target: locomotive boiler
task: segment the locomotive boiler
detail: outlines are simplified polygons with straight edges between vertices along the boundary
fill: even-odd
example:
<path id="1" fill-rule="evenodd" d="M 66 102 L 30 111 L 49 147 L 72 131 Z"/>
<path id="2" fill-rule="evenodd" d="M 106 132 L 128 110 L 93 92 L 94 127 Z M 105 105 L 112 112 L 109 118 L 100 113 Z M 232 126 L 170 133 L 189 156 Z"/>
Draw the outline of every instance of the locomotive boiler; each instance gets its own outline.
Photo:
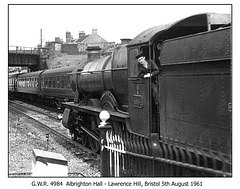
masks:
<path id="1" fill-rule="evenodd" d="M 76 66 L 70 75 L 70 81 L 72 89 L 75 93 L 74 102 L 64 103 L 61 105 L 65 107 L 63 117 L 63 125 L 68 128 L 74 140 L 80 140 L 84 146 L 90 146 L 95 152 L 99 151 L 100 145 L 99 131 L 97 127 L 100 121 L 98 115 L 103 109 L 111 111 L 115 116 L 116 120 L 122 120 L 126 119 L 128 106 L 127 79 L 128 70 L 127 67 L 127 49 L 126 45 L 117 45 L 111 55 L 105 56 L 105 57 L 87 62 L 85 66 Z M 125 116 L 118 116 L 123 113 Z"/>
<path id="2" fill-rule="evenodd" d="M 126 45 L 120 45 L 116 47 L 111 55 L 95 60 L 89 62 L 83 67 L 79 66 L 75 68 L 71 75 L 71 79 L 72 87 L 76 94 L 77 95 L 75 99 L 79 101 L 85 97 L 88 96 L 87 98 L 95 99 L 95 102 L 99 99 L 102 107 L 105 109 L 113 109 L 119 108 L 125 110 L 128 103 L 127 92 L 126 94 L 127 88 L 127 49 Z M 112 102 L 108 102 L 109 99 Z"/>

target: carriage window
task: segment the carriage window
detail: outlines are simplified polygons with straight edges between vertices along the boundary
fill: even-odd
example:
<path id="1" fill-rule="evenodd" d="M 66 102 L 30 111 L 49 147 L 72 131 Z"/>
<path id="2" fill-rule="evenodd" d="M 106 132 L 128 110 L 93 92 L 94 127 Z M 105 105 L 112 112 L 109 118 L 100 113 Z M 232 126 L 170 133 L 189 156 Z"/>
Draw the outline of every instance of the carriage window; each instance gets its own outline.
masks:
<path id="1" fill-rule="evenodd" d="M 44 80 L 44 87 L 47 87 L 47 81 L 45 77 Z"/>
<path id="2" fill-rule="evenodd" d="M 47 80 L 48 79 L 44 78 L 44 87 L 47 87 Z"/>
<path id="3" fill-rule="evenodd" d="M 67 88 L 68 88 L 72 87 L 70 85 L 70 75 L 67 75 Z"/>
<path id="4" fill-rule="evenodd" d="M 64 88 L 66 88 L 66 76 L 64 76 Z"/>
<path id="5" fill-rule="evenodd" d="M 51 87 L 51 80 L 49 80 L 48 83 L 48 87 Z"/>
<path id="6" fill-rule="evenodd" d="M 64 76 L 62 76 L 61 79 L 61 86 L 63 89 L 65 84 L 64 83 Z"/>
<path id="7" fill-rule="evenodd" d="M 50 77 L 49 80 L 50 80 L 49 87 L 52 87 L 53 83 L 53 77 Z"/>
<path id="8" fill-rule="evenodd" d="M 55 89 L 55 82 L 56 84 L 55 77 L 51 78 L 53 79 L 53 86 Z"/>
<path id="9" fill-rule="evenodd" d="M 35 78 L 35 86 L 38 87 L 38 78 Z"/>
<path id="10" fill-rule="evenodd" d="M 60 88 L 60 80 L 58 75 L 57 78 L 57 88 Z"/>

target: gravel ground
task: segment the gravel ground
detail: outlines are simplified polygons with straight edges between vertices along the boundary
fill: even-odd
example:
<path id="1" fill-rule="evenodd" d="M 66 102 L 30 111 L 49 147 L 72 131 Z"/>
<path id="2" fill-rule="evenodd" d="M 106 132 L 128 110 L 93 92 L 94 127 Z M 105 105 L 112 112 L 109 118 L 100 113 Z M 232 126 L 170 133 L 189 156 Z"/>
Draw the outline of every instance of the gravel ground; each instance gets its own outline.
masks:
<path id="1" fill-rule="evenodd" d="M 38 128 L 34 126 L 33 122 L 28 119 L 24 117 L 19 116 L 13 113 L 9 112 L 9 174 L 20 173 L 27 173 L 31 172 L 32 166 L 32 158 L 33 160 L 32 151 L 34 149 L 47 150 L 53 152 L 62 154 L 68 161 L 68 173 L 81 173 L 88 177 L 99 177 L 100 175 L 99 169 L 100 171 L 99 159 L 93 154 L 86 153 L 81 148 L 75 147 L 71 144 L 56 137 L 50 134 L 49 138 L 49 142 L 47 142 L 46 135 L 48 133 L 46 130 Z"/>

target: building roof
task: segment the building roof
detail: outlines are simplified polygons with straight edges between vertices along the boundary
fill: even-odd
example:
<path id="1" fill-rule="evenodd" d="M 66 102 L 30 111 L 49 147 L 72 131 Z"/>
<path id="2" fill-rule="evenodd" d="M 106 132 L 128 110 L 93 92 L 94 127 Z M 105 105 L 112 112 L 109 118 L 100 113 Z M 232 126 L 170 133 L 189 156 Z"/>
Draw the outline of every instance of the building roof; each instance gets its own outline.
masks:
<path id="1" fill-rule="evenodd" d="M 107 41 L 103 38 L 96 32 L 94 32 L 91 34 L 78 36 L 80 37 L 77 39 L 71 39 L 71 42 L 66 43 L 68 42 L 64 43 L 66 44 L 71 44 L 86 43 L 104 43 L 102 42 L 106 43 Z"/>
<path id="2" fill-rule="evenodd" d="M 75 43 L 79 43 L 86 39 L 88 36 L 91 36 L 89 35 L 84 35 L 86 36 L 82 36 L 75 40 L 74 41 Z"/>

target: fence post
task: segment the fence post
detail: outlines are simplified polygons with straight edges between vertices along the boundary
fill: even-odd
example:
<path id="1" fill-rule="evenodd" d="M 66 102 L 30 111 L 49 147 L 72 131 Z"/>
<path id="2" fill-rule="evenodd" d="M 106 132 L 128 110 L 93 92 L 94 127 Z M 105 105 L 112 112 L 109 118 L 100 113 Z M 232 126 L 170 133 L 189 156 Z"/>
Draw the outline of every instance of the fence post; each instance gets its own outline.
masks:
<path id="1" fill-rule="evenodd" d="M 100 154 L 101 158 L 100 160 L 101 170 L 101 176 L 103 177 L 107 177 L 111 176 L 110 173 L 110 156 L 109 151 L 104 147 L 107 145 L 107 141 L 106 136 L 108 131 L 111 131 L 112 127 L 108 122 L 105 122 L 110 118 L 110 114 L 105 110 L 103 110 L 99 115 L 99 117 L 101 120 L 102 121 L 98 127 L 100 131 L 101 150 Z"/>
<path id="2" fill-rule="evenodd" d="M 151 133 L 150 139 L 151 143 L 151 146 L 153 158 L 152 176 L 159 176 L 161 169 L 160 171 L 159 162 L 158 165 L 156 165 L 157 163 L 155 159 L 157 158 L 155 157 L 160 157 L 161 153 L 160 150 L 159 137 L 157 133 Z"/>

